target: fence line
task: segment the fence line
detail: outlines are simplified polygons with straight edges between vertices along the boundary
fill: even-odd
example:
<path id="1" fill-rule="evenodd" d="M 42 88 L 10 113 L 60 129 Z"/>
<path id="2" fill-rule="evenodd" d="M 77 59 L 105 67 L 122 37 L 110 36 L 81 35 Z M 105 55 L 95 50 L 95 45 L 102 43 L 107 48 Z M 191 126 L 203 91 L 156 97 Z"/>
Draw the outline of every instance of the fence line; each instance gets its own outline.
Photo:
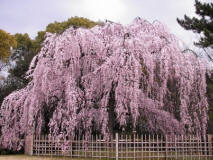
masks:
<path id="1" fill-rule="evenodd" d="M 106 140 L 101 135 L 97 135 L 88 137 L 84 137 L 80 136 L 70 137 L 66 142 L 62 139 L 58 140 L 53 137 L 43 136 L 45 135 L 39 135 L 27 136 L 25 139 L 25 153 L 29 155 L 61 156 L 78 157 L 84 158 L 113 159 L 119 160 L 124 159 L 132 159 L 136 160 L 140 159 L 147 160 L 153 159 L 158 160 L 164 159 L 168 160 L 177 159 L 198 160 L 205 159 L 209 159 L 213 158 L 212 135 L 202 136 L 204 137 L 189 135 L 190 136 L 176 135 L 172 136 L 166 135 L 167 136 L 153 135 L 122 135 L 116 134 L 116 136 L 110 139 Z"/>

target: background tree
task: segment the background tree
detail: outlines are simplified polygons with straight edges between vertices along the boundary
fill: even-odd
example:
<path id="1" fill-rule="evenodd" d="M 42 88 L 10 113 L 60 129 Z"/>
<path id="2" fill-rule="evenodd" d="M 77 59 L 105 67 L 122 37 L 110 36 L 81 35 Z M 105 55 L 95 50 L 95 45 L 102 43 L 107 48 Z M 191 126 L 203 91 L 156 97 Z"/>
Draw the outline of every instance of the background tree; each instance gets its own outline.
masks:
<path id="1" fill-rule="evenodd" d="M 37 52 L 40 50 L 42 42 L 44 41 L 45 37 L 44 37 L 46 32 L 52 33 L 56 33 L 59 34 L 63 32 L 68 28 L 72 26 L 75 28 L 83 27 L 84 28 L 91 28 L 98 24 L 100 24 L 100 22 L 95 22 L 86 18 L 80 17 L 72 17 L 67 20 L 62 22 L 58 22 L 56 21 L 53 23 L 48 24 L 45 31 L 39 31 L 36 37 L 34 42 L 36 47 L 37 48 L 35 48 Z"/>
<path id="2" fill-rule="evenodd" d="M 1 29 L 0 30 L 0 72 L 4 69 L 5 69 L 8 64 L 8 60 L 11 54 L 12 50 L 12 49 L 16 48 L 17 43 L 16 42 L 14 36 L 11 35 L 5 31 Z"/>
<path id="3" fill-rule="evenodd" d="M 33 51 L 33 44 L 28 34 L 15 34 L 13 37 L 16 42 L 16 49 L 14 49 L 12 54 L 9 59 L 8 68 L 10 73 L 6 79 L 1 83 L 0 90 L 0 104 L 2 103 L 3 99 L 15 90 L 20 89 L 26 86 L 28 82 L 28 81 L 25 77 L 25 73 L 28 69 L 29 68 L 29 64 L 35 55 Z"/>
<path id="4" fill-rule="evenodd" d="M 25 86 L 20 80 L 15 77 L 12 77 L 10 76 L 8 77 L 0 83 L 0 104 L 2 103 L 3 99 L 7 96 L 12 92 L 16 90 L 24 87 Z"/>
<path id="5" fill-rule="evenodd" d="M 1 29 L 0 30 L 0 60 L 2 60 L 7 61 L 11 54 L 11 47 L 14 48 L 16 48 L 17 43 L 16 42 L 14 36 L 11 35 L 5 31 Z"/>
<path id="6" fill-rule="evenodd" d="M 87 28 L 91 28 L 95 26 L 96 24 L 97 26 L 97 22 L 92 21 L 86 18 L 80 17 L 71 17 L 73 18 L 69 18 L 67 21 L 59 22 L 50 23 L 46 28 L 46 32 L 55 33 L 62 33 L 63 31 L 71 26 L 78 28 L 80 27 Z"/>
<path id="7" fill-rule="evenodd" d="M 185 14 L 184 19 L 181 19 L 177 18 L 177 21 L 184 29 L 194 31 L 192 32 L 196 33 L 200 34 L 201 37 L 198 42 L 195 42 L 194 44 L 199 47 L 204 49 L 208 47 L 211 48 L 213 48 L 213 3 L 203 3 L 197 0 L 195 0 L 195 11 L 197 15 L 197 17 L 193 17 L 191 18 L 186 15 Z M 207 94 L 209 106 L 209 111 L 208 115 L 209 115 L 208 127 L 208 131 L 209 133 L 213 133 L 213 77 L 212 75 L 210 76 L 207 75 Z M 205 52 L 209 59 L 209 60 L 213 62 L 213 60 L 211 56 L 208 52 Z"/>
<path id="8" fill-rule="evenodd" d="M 34 49 L 33 42 L 30 38 L 28 34 L 24 33 L 26 34 L 15 34 L 15 36 L 14 36 L 17 42 L 17 49 L 16 49 L 11 57 L 12 60 L 16 63 L 15 66 L 16 67 L 12 67 L 9 72 L 10 72 L 12 77 L 14 77 L 18 78 L 25 83 L 28 81 L 24 82 L 26 80 L 24 76 L 25 76 L 25 72 L 28 70 L 29 66 L 29 64 L 34 56 L 35 56 L 36 52 L 34 52 Z"/>
<path id="9" fill-rule="evenodd" d="M 201 37 L 198 42 L 195 42 L 195 46 L 196 45 L 203 48 L 209 47 L 213 48 L 213 3 L 203 3 L 197 0 L 195 0 L 195 10 L 198 17 L 193 17 L 191 18 L 186 15 L 184 15 L 184 19 L 181 19 L 177 18 L 177 22 L 185 29 L 188 30 L 192 30 L 192 31 L 201 35 Z"/>

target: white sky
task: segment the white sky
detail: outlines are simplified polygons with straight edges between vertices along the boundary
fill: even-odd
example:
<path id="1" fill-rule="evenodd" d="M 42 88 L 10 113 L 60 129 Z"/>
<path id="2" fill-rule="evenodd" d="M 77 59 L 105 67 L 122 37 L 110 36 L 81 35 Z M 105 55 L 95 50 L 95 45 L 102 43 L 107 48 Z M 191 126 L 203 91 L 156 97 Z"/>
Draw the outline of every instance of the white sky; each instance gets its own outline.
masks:
<path id="1" fill-rule="evenodd" d="M 18 33 L 28 33 L 33 39 L 39 30 L 44 30 L 47 25 L 55 21 L 64 21 L 71 17 L 77 16 L 84 17 L 97 21 L 100 20 L 104 21 L 106 19 L 116 22 L 124 24 L 128 24 L 132 22 L 135 17 L 140 17 L 147 20 L 151 22 L 157 20 L 166 25 L 169 31 L 170 32 L 176 35 L 179 39 L 183 41 L 185 46 L 200 52 L 192 43 L 199 37 L 190 31 L 186 31 L 180 27 L 175 18 L 183 18 L 184 14 L 191 16 L 195 16 L 194 0 L 0 0 L 0 29 L 3 29 L 13 34 Z M 211 1 L 211 0 L 199 0 L 202 1 Z"/>
<path id="2" fill-rule="evenodd" d="M 29 33 L 31 37 L 35 37 L 37 32 L 40 30 L 44 30 L 47 25 L 48 24 L 55 21 L 62 21 L 66 20 L 71 17 L 76 16 L 80 16 L 88 18 L 92 20 L 104 20 L 106 19 L 124 24 L 129 24 L 136 17 L 140 17 L 147 20 L 151 22 L 155 20 L 159 20 L 161 22 L 166 25 L 170 32 L 176 35 L 179 39 L 183 40 L 188 47 L 193 47 L 193 42 L 196 37 L 190 31 L 186 31 L 177 24 L 176 17 L 183 18 L 184 14 L 190 16 L 194 16 L 194 0 L 0 0 L 0 28 L 5 30 L 13 34 L 18 32 L 19 33 Z"/>

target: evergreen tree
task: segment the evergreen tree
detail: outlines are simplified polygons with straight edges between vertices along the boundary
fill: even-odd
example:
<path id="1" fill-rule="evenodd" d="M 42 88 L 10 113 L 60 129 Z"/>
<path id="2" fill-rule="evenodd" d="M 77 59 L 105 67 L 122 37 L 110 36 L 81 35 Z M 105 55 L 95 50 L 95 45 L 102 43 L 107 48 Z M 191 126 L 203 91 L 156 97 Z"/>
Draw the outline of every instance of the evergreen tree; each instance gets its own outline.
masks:
<path id="1" fill-rule="evenodd" d="M 195 10 L 198 17 L 193 17 L 191 18 L 186 15 L 185 14 L 184 19 L 180 20 L 182 19 L 177 18 L 177 22 L 185 29 L 187 30 L 191 30 L 195 33 L 197 33 L 201 35 L 201 37 L 198 42 L 195 42 L 194 44 L 202 48 L 206 48 L 208 47 L 213 48 L 213 3 L 202 3 L 197 0 L 195 0 Z M 213 128 L 212 130 L 213 124 L 213 75 L 205 77 L 207 78 L 207 95 L 209 106 L 208 115 L 209 117 L 207 131 L 209 133 L 213 133 Z M 206 52 L 207 55 L 210 60 L 213 61 L 212 57 Z"/>
<path id="2" fill-rule="evenodd" d="M 195 33 L 197 33 L 201 35 L 201 37 L 198 42 L 195 42 L 195 46 L 196 45 L 202 48 L 210 47 L 213 48 L 213 3 L 204 3 L 200 2 L 197 0 L 195 0 L 195 5 L 196 15 L 197 13 L 198 17 L 193 17 L 191 18 L 186 15 L 184 15 L 184 19 L 181 19 L 177 18 L 177 22 L 185 29 L 187 30 L 191 30 Z"/>

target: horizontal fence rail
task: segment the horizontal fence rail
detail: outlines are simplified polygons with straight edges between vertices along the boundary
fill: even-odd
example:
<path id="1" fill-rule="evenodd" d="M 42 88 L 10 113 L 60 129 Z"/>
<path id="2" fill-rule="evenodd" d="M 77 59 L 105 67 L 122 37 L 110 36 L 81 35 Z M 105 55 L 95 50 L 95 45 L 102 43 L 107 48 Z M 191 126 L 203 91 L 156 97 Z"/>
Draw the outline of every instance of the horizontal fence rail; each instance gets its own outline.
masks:
<path id="1" fill-rule="evenodd" d="M 112 159 L 121 160 L 123 159 L 128 160 L 132 159 L 136 160 L 173 160 L 173 159 L 177 160 L 181 159 L 186 160 L 194 160 L 213 159 L 212 135 L 202 136 L 196 136 L 188 135 L 190 136 L 176 135 L 172 136 L 146 135 L 121 135 L 117 134 L 113 138 L 105 140 L 103 136 L 98 135 L 87 137 L 80 136 L 70 137 L 66 142 L 62 139 L 55 139 L 54 137 L 39 135 L 27 136 L 25 139 L 25 153 L 30 155 L 51 156 L 64 156 L 84 158 L 101 159 Z"/>

